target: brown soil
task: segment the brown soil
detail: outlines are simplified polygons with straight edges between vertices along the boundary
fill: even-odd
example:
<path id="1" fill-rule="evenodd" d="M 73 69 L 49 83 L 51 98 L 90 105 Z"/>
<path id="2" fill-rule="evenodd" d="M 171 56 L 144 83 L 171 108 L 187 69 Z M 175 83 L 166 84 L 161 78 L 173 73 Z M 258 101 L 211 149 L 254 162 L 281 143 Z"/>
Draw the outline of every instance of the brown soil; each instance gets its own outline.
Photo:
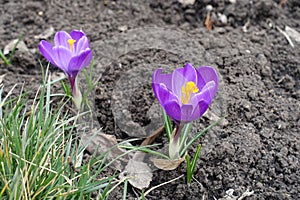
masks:
<path id="1" fill-rule="evenodd" d="M 277 27 L 284 30 L 286 25 L 300 32 L 300 4 L 298 0 L 288 0 L 284 5 L 278 0 L 237 0 L 235 4 L 222 0 L 198 0 L 194 5 L 184 6 L 175 0 L 103 1 L 92 0 L 78 1 L 24 1 L 2 0 L 0 6 L 0 45 L 1 49 L 11 41 L 25 32 L 24 41 L 30 51 L 24 52 L 17 51 L 13 65 L 7 67 L 0 63 L 0 75 L 6 74 L 3 83 L 7 92 L 13 84 L 25 85 L 25 91 L 34 94 L 41 82 L 41 70 L 39 59 L 46 66 L 46 62 L 38 52 L 37 46 L 40 39 L 35 37 L 52 27 L 57 31 L 62 30 L 83 29 L 90 39 L 95 61 L 95 77 L 100 80 L 95 92 L 95 113 L 98 122 L 103 128 L 103 132 L 123 139 L 140 133 L 131 133 L 135 128 L 130 126 L 125 122 L 133 122 L 138 130 L 143 130 L 147 134 L 161 125 L 156 101 L 151 90 L 151 74 L 158 66 L 169 70 L 184 66 L 185 61 L 191 62 L 194 66 L 209 65 L 214 66 L 220 74 L 221 84 L 216 98 L 209 111 L 215 116 L 227 116 L 227 122 L 212 129 L 198 142 L 203 145 L 200 159 L 195 171 L 195 180 L 188 186 L 183 178 L 158 188 L 148 195 L 146 199 L 221 199 L 229 189 L 234 189 L 234 196 L 240 196 L 248 189 L 255 192 L 248 199 L 300 199 L 300 134 L 300 43 L 292 39 L 295 47 L 292 47 Z M 185 165 L 181 164 L 177 170 L 167 172 L 160 170 L 154 171 L 150 187 L 166 182 L 185 173 Z M 213 7 L 211 19 L 217 19 L 219 13 L 227 16 L 227 24 L 216 20 L 212 31 L 206 30 L 205 23 L 207 12 L 207 4 Z M 207 115 L 196 122 L 192 130 L 192 135 L 215 120 Z M 122 187 L 118 187 L 109 199 L 122 199 Z M 140 191 L 130 187 L 128 191 L 128 198 L 133 200 Z M 60 71 L 54 67 L 50 67 L 51 72 Z M 125 110 L 129 115 L 119 114 Z M 164 143 L 165 139 L 159 139 Z"/>

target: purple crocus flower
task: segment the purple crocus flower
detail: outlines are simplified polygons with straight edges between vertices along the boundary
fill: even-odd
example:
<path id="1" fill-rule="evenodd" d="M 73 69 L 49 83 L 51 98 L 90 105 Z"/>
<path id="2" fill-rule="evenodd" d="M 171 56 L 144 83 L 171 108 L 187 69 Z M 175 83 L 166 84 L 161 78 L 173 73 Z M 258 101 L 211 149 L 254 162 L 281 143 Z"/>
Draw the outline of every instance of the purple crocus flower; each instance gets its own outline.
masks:
<path id="1" fill-rule="evenodd" d="M 188 62 L 183 68 L 176 69 L 173 73 L 167 74 L 162 74 L 162 69 L 158 69 L 154 72 L 152 81 L 152 85 L 155 95 L 159 102 L 166 112 L 177 124 L 182 123 L 188 123 L 197 119 L 201 117 L 205 112 L 208 108 L 212 101 L 217 91 L 218 87 L 218 76 L 214 68 L 207 66 L 203 66 L 196 69 Z"/>
<path id="2" fill-rule="evenodd" d="M 60 31 L 55 34 L 54 41 L 54 46 L 50 43 L 44 40 L 41 41 L 39 45 L 39 49 L 42 55 L 52 64 L 63 70 L 68 77 L 71 87 L 73 98 L 77 108 L 81 102 L 81 94 L 78 88 L 77 83 L 77 78 L 76 80 L 77 75 L 81 70 L 82 68 L 87 66 L 90 64 L 92 57 L 92 51 L 89 46 L 89 42 L 84 32 L 77 30 L 72 30 L 69 35 L 66 31 Z"/>

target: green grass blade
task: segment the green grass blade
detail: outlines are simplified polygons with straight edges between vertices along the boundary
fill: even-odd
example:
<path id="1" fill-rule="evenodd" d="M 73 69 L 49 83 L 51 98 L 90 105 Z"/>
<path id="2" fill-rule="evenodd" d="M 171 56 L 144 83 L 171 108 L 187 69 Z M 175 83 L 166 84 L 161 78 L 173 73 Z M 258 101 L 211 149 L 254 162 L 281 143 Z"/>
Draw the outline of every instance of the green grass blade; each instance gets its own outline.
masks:
<path id="1" fill-rule="evenodd" d="M 10 53 L 9 64 L 13 63 L 12 62 L 12 60 L 16 50 L 19 43 L 22 39 L 24 35 L 23 33 L 21 36 L 20 35 L 12 50 L 11 55 Z"/>
<path id="2" fill-rule="evenodd" d="M 195 137 L 191 139 L 188 143 L 183 149 L 180 154 L 181 155 L 183 155 L 189 148 L 193 143 L 194 142 L 197 140 L 203 135 L 210 129 L 215 126 L 222 121 L 225 117 L 223 117 L 218 120 L 214 122 L 210 125 L 198 133 Z"/>
<path id="3" fill-rule="evenodd" d="M 187 153 L 186 157 L 187 169 L 186 168 L 187 172 L 187 183 L 190 183 L 191 181 L 192 176 L 191 165 L 190 161 L 190 157 Z"/>
<path id="4" fill-rule="evenodd" d="M 201 144 L 200 143 L 197 147 L 197 149 L 192 162 L 191 167 L 191 171 L 193 175 L 195 168 L 195 167 L 197 163 L 197 161 L 200 155 Z"/>
<path id="5" fill-rule="evenodd" d="M 6 66 L 8 66 L 10 64 L 8 59 L 6 57 L 1 50 L 0 48 L 0 57 L 3 61 Z"/>
<path id="6" fill-rule="evenodd" d="M 128 183 L 128 179 L 125 179 L 124 184 L 123 196 L 123 200 L 126 200 L 127 191 Z"/>
<path id="7" fill-rule="evenodd" d="M 168 139 L 169 143 L 171 138 L 172 132 L 172 123 L 170 118 L 166 113 L 164 109 L 162 108 L 163 117 L 164 121 L 165 128 Z"/>

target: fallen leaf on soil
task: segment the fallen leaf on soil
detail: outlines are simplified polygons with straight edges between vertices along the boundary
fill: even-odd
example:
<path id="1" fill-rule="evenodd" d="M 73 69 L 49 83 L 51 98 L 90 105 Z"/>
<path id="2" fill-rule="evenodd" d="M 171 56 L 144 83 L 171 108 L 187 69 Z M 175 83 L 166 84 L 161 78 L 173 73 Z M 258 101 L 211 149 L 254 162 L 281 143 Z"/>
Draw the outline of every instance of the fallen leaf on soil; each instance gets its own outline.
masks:
<path id="1" fill-rule="evenodd" d="M 83 141 L 87 141 L 91 143 L 87 146 L 87 151 L 92 152 L 92 153 L 96 151 L 97 151 L 97 155 L 99 155 L 107 152 L 108 150 L 107 158 L 108 162 L 112 161 L 113 160 L 119 156 L 121 156 L 120 158 L 116 160 L 112 163 L 112 166 L 119 171 L 122 171 L 124 164 L 128 162 L 128 156 L 122 156 L 126 151 L 124 151 L 117 147 L 116 146 L 118 143 L 115 136 L 102 133 L 95 135 L 91 141 L 90 139 L 90 135 L 89 133 L 88 135 L 82 134 L 81 138 L 82 136 Z M 93 132 L 97 131 L 93 129 L 92 132 Z M 85 138 L 88 137 L 89 137 L 89 138 Z"/>
<path id="2" fill-rule="evenodd" d="M 47 39 L 52 36 L 55 32 L 54 28 L 51 26 L 42 33 L 33 37 L 36 39 Z"/>
<path id="3" fill-rule="evenodd" d="M 127 177 L 130 184 L 135 187 L 142 190 L 143 189 L 149 187 L 150 183 L 152 180 L 152 172 L 151 170 L 146 163 L 139 161 L 138 161 L 131 159 L 125 168 L 124 172 L 122 172 L 119 177 L 121 179 L 122 179 Z"/>
<path id="4" fill-rule="evenodd" d="M 288 35 L 290 37 L 295 40 L 295 41 L 300 42 L 300 33 L 294 29 L 288 26 L 286 26 L 285 29 L 285 31 Z"/>
<path id="5" fill-rule="evenodd" d="M 11 41 L 11 43 L 10 41 L 8 45 L 6 45 L 3 51 L 4 56 L 5 55 L 8 55 L 14 48 L 15 44 L 17 43 L 19 39 L 15 39 Z M 28 52 L 29 50 L 23 40 L 20 40 L 17 46 L 17 49 L 22 52 Z"/>
<path id="6" fill-rule="evenodd" d="M 133 186 L 139 189 L 143 189 L 148 187 L 152 179 L 153 174 L 150 168 L 147 164 L 143 162 L 146 153 L 139 151 L 137 151 L 134 155 L 132 159 L 130 160 L 129 161 L 124 170 L 120 175 L 120 179 L 127 177 L 129 178 L 129 183 Z M 162 126 L 145 139 L 140 146 L 145 146 L 151 144 L 159 134 L 163 131 L 164 127 L 165 126 Z"/>
<path id="7" fill-rule="evenodd" d="M 152 158 L 150 159 L 157 168 L 164 170 L 173 170 L 177 168 L 185 159 L 185 156 L 182 156 L 184 157 L 178 159 L 172 160 L 162 159 Z"/>
<path id="8" fill-rule="evenodd" d="M 185 6 L 189 5 L 193 5 L 195 2 L 195 0 L 178 0 L 178 2 L 179 2 Z"/>
<path id="9" fill-rule="evenodd" d="M 205 21 L 205 25 L 207 29 L 211 31 L 213 27 L 213 23 L 210 18 L 210 13 L 208 13 Z"/>

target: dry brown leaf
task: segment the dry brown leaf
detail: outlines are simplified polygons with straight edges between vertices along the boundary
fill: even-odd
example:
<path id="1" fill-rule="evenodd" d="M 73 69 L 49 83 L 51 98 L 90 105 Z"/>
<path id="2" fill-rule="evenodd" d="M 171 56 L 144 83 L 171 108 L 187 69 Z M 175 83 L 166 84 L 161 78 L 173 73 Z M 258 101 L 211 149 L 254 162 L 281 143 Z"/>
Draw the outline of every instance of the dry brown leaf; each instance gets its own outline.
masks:
<path id="1" fill-rule="evenodd" d="M 210 18 L 210 13 L 208 13 L 205 21 L 205 25 L 207 29 L 211 31 L 213 28 L 213 23 Z"/>
<path id="2" fill-rule="evenodd" d="M 146 153 L 139 151 L 137 151 L 134 155 L 132 159 L 130 160 L 129 161 L 125 168 L 123 172 L 121 173 L 120 178 L 124 177 L 124 173 L 127 173 L 126 177 L 129 177 L 129 183 L 133 186 L 139 189 L 143 189 L 148 187 L 152 179 L 152 172 L 150 168 L 147 164 L 143 162 Z M 162 126 L 145 139 L 140 146 L 145 146 L 151 144 L 159 134 L 163 131 L 164 127 L 165 126 Z"/>
<path id="3" fill-rule="evenodd" d="M 178 159 L 172 160 L 162 159 L 152 158 L 150 159 L 157 168 L 164 170 L 173 170 L 177 168 L 185 159 L 185 156 L 182 156 L 184 157 Z"/>
<path id="4" fill-rule="evenodd" d="M 130 184 L 135 187 L 141 190 L 145 188 L 149 187 L 150 183 L 152 180 L 152 172 L 151 170 L 146 163 L 139 161 L 138 161 L 131 159 L 125 168 L 124 172 L 120 174 L 119 178 L 122 179 L 127 177 Z"/>
<path id="5" fill-rule="evenodd" d="M 88 151 L 94 153 L 97 149 L 97 155 L 103 154 L 109 150 L 110 150 L 107 156 L 107 161 L 111 161 L 120 156 L 120 158 L 112 163 L 112 166 L 116 168 L 118 171 L 122 171 L 124 164 L 128 162 L 128 155 L 126 156 L 121 156 L 123 154 L 126 152 L 116 146 L 118 144 L 118 143 L 115 136 L 102 133 L 101 133 L 97 135 L 92 139 L 87 147 Z M 82 135 L 82 137 L 83 141 L 87 141 L 90 139 L 85 137 L 90 137 L 90 135 Z M 93 133 L 96 130 L 92 130 Z M 116 147 L 112 148 L 114 146 Z"/>
<path id="6" fill-rule="evenodd" d="M 143 189 L 148 187 L 152 179 L 152 171 L 148 165 L 144 162 L 143 163 L 146 153 L 139 151 L 137 151 L 134 155 L 132 159 L 130 160 L 129 161 L 124 170 L 120 175 L 120 179 L 127 177 L 129 178 L 129 183 L 133 186 L 139 189 Z M 165 126 L 162 126 L 145 139 L 140 146 L 145 146 L 151 144 L 159 134 L 163 131 L 164 127 Z"/>
<path id="7" fill-rule="evenodd" d="M 139 189 L 143 189 L 149 187 L 151 181 L 153 176 L 152 171 L 148 165 L 143 162 L 145 154 L 146 153 L 138 151 L 132 156 L 132 153 L 128 156 L 123 156 L 111 164 L 118 170 L 123 172 L 119 176 L 120 179 L 128 178 L 129 183 L 134 187 Z M 117 139 L 113 136 L 102 133 L 95 136 L 90 143 L 86 149 L 90 152 L 94 152 L 98 150 L 97 154 L 102 154 L 117 144 Z M 162 126 L 145 139 L 140 146 L 144 146 L 152 143 L 155 139 L 162 131 L 165 128 Z M 110 161 L 123 154 L 125 151 L 116 147 L 109 152 L 107 157 L 108 161 Z M 96 129 L 92 129 L 90 134 L 82 134 L 82 139 L 85 141 L 89 141 L 90 135 L 94 135 Z M 128 158 L 133 156 L 133 160 Z M 124 170 L 124 167 L 126 162 L 127 164 Z"/>
<path id="8" fill-rule="evenodd" d="M 150 144 L 154 141 L 156 137 L 158 137 L 163 130 L 164 130 L 164 126 L 162 126 L 159 128 L 150 135 L 142 142 L 141 146 L 145 146 Z"/>

